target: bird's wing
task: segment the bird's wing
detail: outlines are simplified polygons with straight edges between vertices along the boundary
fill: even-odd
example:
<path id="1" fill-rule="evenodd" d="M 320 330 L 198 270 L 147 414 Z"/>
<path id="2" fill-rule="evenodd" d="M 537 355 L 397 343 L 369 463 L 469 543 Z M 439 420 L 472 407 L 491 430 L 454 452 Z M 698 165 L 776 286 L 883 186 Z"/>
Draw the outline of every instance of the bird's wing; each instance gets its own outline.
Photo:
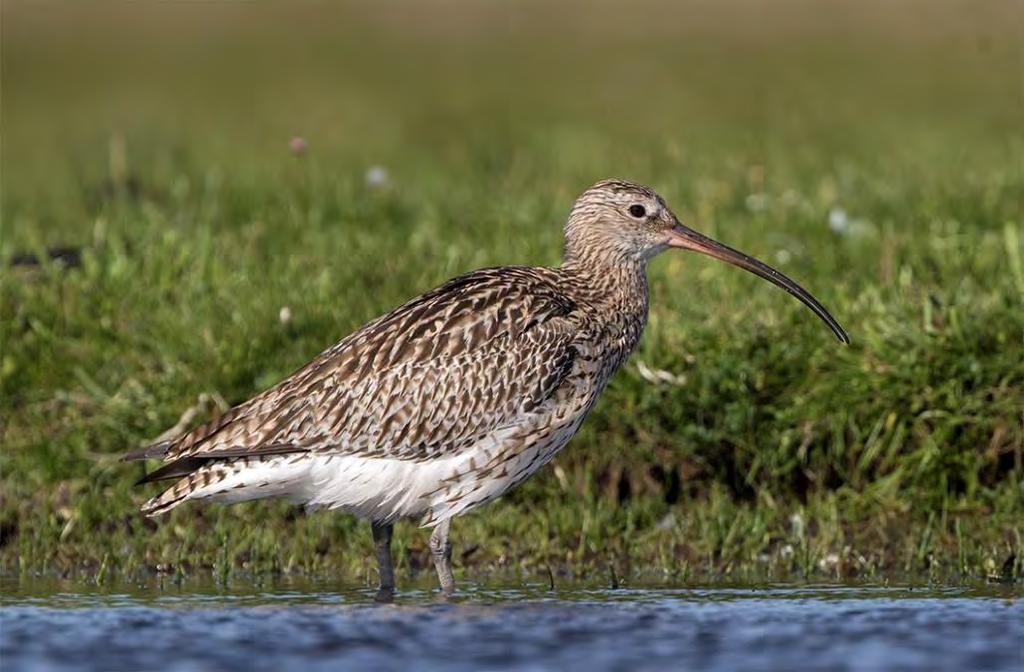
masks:
<path id="1" fill-rule="evenodd" d="M 544 269 L 505 268 L 481 270 L 459 277 L 373 321 L 328 350 L 281 383 L 210 422 L 172 440 L 130 453 L 125 459 L 161 458 L 170 461 L 192 458 L 211 459 L 296 452 L 323 452 L 414 460 L 422 460 L 459 451 L 501 427 L 511 425 L 552 394 L 571 371 L 577 352 L 572 343 L 578 336 L 573 302 L 558 290 Z"/>

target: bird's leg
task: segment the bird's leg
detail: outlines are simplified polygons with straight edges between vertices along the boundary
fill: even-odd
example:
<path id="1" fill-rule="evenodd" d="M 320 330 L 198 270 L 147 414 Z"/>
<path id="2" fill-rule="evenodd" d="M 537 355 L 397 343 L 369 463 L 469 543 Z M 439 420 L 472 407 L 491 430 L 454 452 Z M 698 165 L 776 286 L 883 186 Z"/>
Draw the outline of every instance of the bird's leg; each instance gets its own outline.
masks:
<path id="1" fill-rule="evenodd" d="M 391 542 L 393 530 L 393 524 L 379 524 L 371 522 L 375 551 L 379 567 L 379 580 L 378 599 L 387 599 L 394 595 L 395 588 L 394 570 L 391 553 Z"/>
<path id="2" fill-rule="evenodd" d="M 434 528 L 430 538 L 429 544 L 435 567 L 437 572 L 442 593 L 448 595 L 454 594 L 455 587 L 451 560 L 452 546 L 449 540 L 450 519 L 445 519 Z"/>

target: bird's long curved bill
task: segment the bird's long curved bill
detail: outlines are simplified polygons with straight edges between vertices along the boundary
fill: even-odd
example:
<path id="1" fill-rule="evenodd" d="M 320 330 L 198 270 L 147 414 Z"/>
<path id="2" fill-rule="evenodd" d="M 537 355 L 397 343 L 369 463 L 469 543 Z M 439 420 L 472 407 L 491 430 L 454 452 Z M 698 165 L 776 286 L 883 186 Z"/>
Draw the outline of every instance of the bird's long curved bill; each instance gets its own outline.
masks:
<path id="1" fill-rule="evenodd" d="M 840 341 L 849 345 L 850 338 L 842 327 L 817 299 L 795 282 L 780 272 L 758 260 L 688 228 L 678 223 L 670 232 L 668 246 L 695 251 L 740 267 L 780 287 L 798 299 L 827 324 Z"/>

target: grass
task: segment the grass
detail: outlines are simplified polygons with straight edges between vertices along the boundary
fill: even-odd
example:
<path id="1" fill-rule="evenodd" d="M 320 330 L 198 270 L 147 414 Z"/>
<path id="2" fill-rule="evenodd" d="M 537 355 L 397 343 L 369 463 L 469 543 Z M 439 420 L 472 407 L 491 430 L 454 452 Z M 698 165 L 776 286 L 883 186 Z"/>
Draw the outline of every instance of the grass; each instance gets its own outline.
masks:
<path id="1" fill-rule="evenodd" d="M 0 572 L 49 572 L 94 578 L 135 572 L 330 573 L 361 581 L 371 574 L 369 534 L 347 516 L 304 513 L 279 503 L 183 508 L 154 523 L 136 510 L 151 491 L 131 487 L 141 467 L 117 462 L 118 454 L 159 434 L 190 410 L 197 421 L 272 384 L 362 323 L 457 273 L 490 264 L 557 264 L 562 220 L 576 194 L 611 174 L 649 183 L 693 226 L 782 268 L 821 298 L 854 337 L 844 348 L 795 300 L 735 269 L 684 254 L 666 255 L 651 264 L 652 316 L 640 350 L 614 381 L 577 438 L 549 467 L 512 494 L 455 523 L 457 565 L 469 573 L 514 572 L 535 577 L 655 574 L 682 581 L 746 577 L 978 578 L 1020 568 L 1024 544 L 1024 115 L 1019 78 L 1020 49 L 1007 6 L 936 3 L 925 5 L 839 4 L 827 13 L 793 1 L 768 10 L 753 2 L 713 8 L 644 5 L 649 21 L 631 22 L 614 7 L 513 8 L 485 4 L 434 11 L 307 6 L 287 12 L 271 5 L 111 5 L 77 9 L 4 2 L 0 256 Z M 396 533 L 400 572 L 426 566 L 425 533 L 409 524 Z M 75 264 L 47 260 L 54 247 L 73 248 Z M 307 153 L 288 152 L 291 136 L 307 138 Z M 375 165 L 387 171 L 383 185 L 365 179 Z M 643 369 L 671 373 L 652 384 Z"/>

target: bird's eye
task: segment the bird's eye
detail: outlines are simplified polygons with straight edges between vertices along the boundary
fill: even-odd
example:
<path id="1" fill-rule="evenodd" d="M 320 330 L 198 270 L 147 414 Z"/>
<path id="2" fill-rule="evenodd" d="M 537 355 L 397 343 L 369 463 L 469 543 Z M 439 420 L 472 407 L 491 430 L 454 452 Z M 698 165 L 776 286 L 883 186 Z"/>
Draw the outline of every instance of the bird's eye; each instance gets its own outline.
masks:
<path id="1" fill-rule="evenodd" d="M 629 207 L 629 212 L 633 217 L 638 218 L 643 218 L 646 214 L 646 210 L 641 204 L 635 204 Z"/>

